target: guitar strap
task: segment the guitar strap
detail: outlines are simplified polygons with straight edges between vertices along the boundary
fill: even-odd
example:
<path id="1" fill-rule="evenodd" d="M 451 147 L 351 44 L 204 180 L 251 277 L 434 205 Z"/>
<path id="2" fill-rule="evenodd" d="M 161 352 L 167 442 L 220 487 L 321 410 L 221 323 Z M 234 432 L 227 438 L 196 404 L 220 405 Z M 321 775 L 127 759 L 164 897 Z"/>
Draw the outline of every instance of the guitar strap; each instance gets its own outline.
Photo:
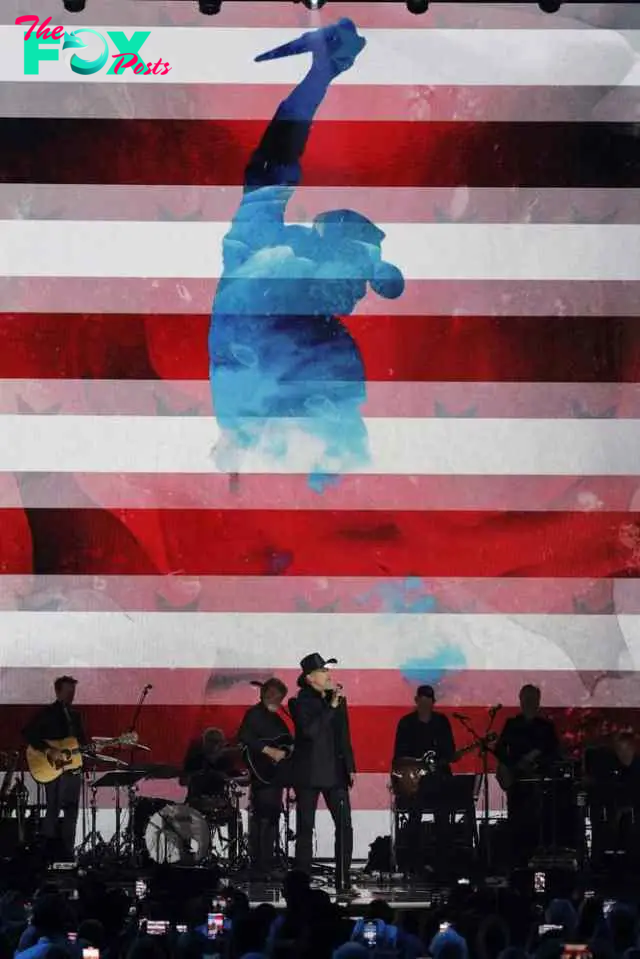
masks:
<path id="1" fill-rule="evenodd" d="M 65 718 L 67 730 L 66 737 L 69 737 L 73 735 L 72 719 L 68 709 L 66 705 L 62 704 L 63 711 Z"/>

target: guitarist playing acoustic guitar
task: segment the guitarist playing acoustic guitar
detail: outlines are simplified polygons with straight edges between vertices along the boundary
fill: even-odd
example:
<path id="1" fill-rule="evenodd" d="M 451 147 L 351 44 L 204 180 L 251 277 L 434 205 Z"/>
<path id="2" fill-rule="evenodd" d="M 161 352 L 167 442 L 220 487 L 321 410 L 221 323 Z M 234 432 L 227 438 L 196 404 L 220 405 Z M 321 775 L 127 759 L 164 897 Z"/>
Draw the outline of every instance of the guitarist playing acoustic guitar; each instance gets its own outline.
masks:
<path id="1" fill-rule="evenodd" d="M 539 688 L 527 683 L 519 692 L 520 714 L 507 720 L 497 743 L 495 753 L 499 763 L 497 773 L 498 781 L 507 793 L 508 813 L 511 835 L 511 849 L 524 859 L 529 857 L 538 843 L 541 832 L 541 811 L 536 784 L 524 781 L 557 759 L 559 744 L 554 724 L 548 719 L 540 715 L 541 694 Z"/>
<path id="2" fill-rule="evenodd" d="M 249 833 L 251 862 L 256 877 L 266 877 L 274 874 L 279 824 L 282 807 L 284 786 L 288 784 L 289 759 L 293 750 L 293 740 L 287 725 L 279 713 L 287 693 L 287 686 L 280 680 L 274 677 L 263 683 L 252 683 L 260 689 L 260 701 L 246 711 L 237 736 L 244 748 L 245 757 L 251 776 L 251 815 Z"/>
<path id="3" fill-rule="evenodd" d="M 41 709 L 26 726 L 22 734 L 28 746 L 46 755 L 52 767 L 63 763 L 66 757 L 62 750 L 49 744 L 52 742 L 71 739 L 77 741 L 80 748 L 88 745 L 80 713 L 72 708 L 77 682 L 72 676 L 62 675 L 54 683 L 55 701 Z M 73 862 L 82 778 L 80 774 L 81 762 L 73 762 L 74 771 L 66 771 L 45 784 L 46 810 L 43 829 L 44 835 L 51 845 L 57 840 L 61 842 L 64 857 Z M 62 810 L 63 816 L 61 826 L 58 818 Z"/>

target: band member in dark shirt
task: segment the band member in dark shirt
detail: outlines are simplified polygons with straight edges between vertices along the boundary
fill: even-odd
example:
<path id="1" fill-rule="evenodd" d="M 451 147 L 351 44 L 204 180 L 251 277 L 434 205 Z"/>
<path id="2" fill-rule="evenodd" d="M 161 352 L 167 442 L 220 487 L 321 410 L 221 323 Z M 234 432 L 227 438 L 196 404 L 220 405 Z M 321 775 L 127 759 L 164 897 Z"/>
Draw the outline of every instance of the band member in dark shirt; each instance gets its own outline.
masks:
<path id="1" fill-rule="evenodd" d="M 414 710 L 399 720 L 396 732 L 393 761 L 405 759 L 423 760 L 428 753 L 438 769 L 421 779 L 417 795 L 409 801 L 398 800 L 395 808 L 409 813 L 408 825 L 404 836 L 405 858 L 409 871 L 417 873 L 424 867 L 426 855 L 421 825 L 423 812 L 432 813 L 434 818 L 435 842 L 435 863 L 441 863 L 448 838 L 451 812 L 445 780 L 451 773 L 450 765 L 455 753 L 455 746 L 452 730 L 448 717 L 434 710 L 435 694 L 432 685 L 421 685 L 416 692 Z"/>
<path id="2" fill-rule="evenodd" d="M 295 729 L 295 744 L 293 758 L 293 769 L 296 798 L 296 868 L 309 873 L 312 865 L 313 835 L 317 805 L 321 794 L 333 819 L 335 830 L 335 847 L 336 887 L 339 893 L 350 890 L 350 872 L 353 844 L 353 834 L 349 791 L 355 767 L 350 735 L 346 700 L 327 668 L 335 659 L 325 660 L 316 652 L 302 658 L 301 665 L 302 672 L 298 679 L 299 692 L 296 698 L 288 702 Z"/>
<path id="3" fill-rule="evenodd" d="M 498 760 L 498 779 L 507 791 L 508 815 L 512 837 L 512 853 L 523 860 L 528 858 L 540 842 L 544 842 L 555 829 L 554 824 L 542 821 L 555 813 L 545 806 L 539 786 L 529 780 L 547 770 L 552 762 L 558 758 L 559 746 L 555 726 L 550 720 L 540 715 L 541 693 L 539 688 L 527 683 L 519 692 L 520 711 L 518 715 L 507 720 L 495 748 L 495 754 Z"/>
<path id="4" fill-rule="evenodd" d="M 448 717 L 441 713 L 434 711 L 435 697 L 433 688 L 428 685 L 421 685 L 417 690 L 415 699 L 416 709 L 400 719 L 397 726 L 394 751 L 394 759 L 405 757 L 422 758 L 428 753 L 433 752 L 437 761 L 446 766 L 454 758 L 455 746 L 452 730 Z"/>
<path id="5" fill-rule="evenodd" d="M 200 738 L 190 743 L 184 759 L 180 784 L 187 787 L 186 803 L 203 813 L 213 815 L 217 822 L 227 826 L 229 830 L 229 842 L 234 843 L 238 840 L 239 828 L 236 811 L 229 797 L 228 788 L 229 781 L 237 770 L 237 751 L 228 746 L 226 739 L 221 729 L 211 727 L 205 730 Z"/>
<path id="6" fill-rule="evenodd" d="M 80 746 L 88 745 L 80 713 L 72 707 L 78 682 L 73 677 L 64 675 L 56 679 L 54 685 L 55 701 L 41 709 L 26 726 L 22 734 L 28 745 L 47 754 L 53 763 L 63 758 L 58 750 L 48 746 L 48 741 L 75 738 Z M 45 784 L 46 811 L 43 827 L 43 832 L 51 847 L 51 854 L 72 861 L 74 856 L 77 823 L 82 781 L 81 771 L 74 772 L 66 771 L 52 782 Z"/>
<path id="7" fill-rule="evenodd" d="M 640 838 L 635 824 L 640 824 L 640 758 L 637 754 L 635 736 L 630 732 L 620 732 L 613 738 L 612 748 L 600 752 L 600 758 L 596 768 L 587 773 L 590 783 L 589 795 L 590 815 L 592 830 L 592 861 L 597 862 L 607 847 L 636 855 L 640 852 Z"/>
<path id="8" fill-rule="evenodd" d="M 291 754 L 293 741 L 288 726 L 279 712 L 287 692 L 287 687 L 282 681 L 274 677 L 259 685 L 260 691 L 260 701 L 246 711 L 238 733 L 238 739 L 245 748 L 245 753 L 251 776 L 251 791 L 250 796 L 251 814 L 249 834 L 251 860 L 256 876 L 269 876 L 274 874 L 278 844 L 278 829 L 282 807 L 284 787 L 289 783 L 290 764 L 287 760 Z"/>

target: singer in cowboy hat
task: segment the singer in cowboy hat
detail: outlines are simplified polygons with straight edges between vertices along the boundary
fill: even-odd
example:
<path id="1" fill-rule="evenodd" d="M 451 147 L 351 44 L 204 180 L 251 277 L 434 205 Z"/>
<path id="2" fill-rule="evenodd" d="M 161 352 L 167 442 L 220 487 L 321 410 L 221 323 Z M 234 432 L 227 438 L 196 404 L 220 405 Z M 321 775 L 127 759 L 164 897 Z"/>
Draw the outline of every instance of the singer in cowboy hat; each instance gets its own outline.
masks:
<path id="1" fill-rule="evenodd" d="M 355 767 L 350 735 L 346 700 L 341 689 L 334 681 L 328 667 L 337 663 L 335 659 L 324 659 L 317 651 L 301 659 L 301 673 L 298 679 L 298 696 L 288 702 L 295 729 L 295 748 L 293 756 L 293 775 L 296 797 L 296 868 L 309 873 L 312 865 L 313 835 L 317 805 L 321 794 L 333 819 L 335 830 L 335 852 L 336 886 L 338 892 L 344 893 L 350 890 L 350 871 L 353 847 L 353 832 L 349 791 Z"/>

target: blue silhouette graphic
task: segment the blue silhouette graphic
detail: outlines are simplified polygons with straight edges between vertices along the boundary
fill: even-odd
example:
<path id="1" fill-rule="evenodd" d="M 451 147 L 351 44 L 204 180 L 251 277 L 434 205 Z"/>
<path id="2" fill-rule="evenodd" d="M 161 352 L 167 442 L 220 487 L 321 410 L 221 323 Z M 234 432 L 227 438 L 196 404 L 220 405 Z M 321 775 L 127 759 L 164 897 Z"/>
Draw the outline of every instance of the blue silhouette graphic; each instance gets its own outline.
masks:
<path id="1" fill-rule="evenodd" d="M 240 472 L 252 450 L 280 461 L 302 464 L 314 488 L 320 489 L 346 469 L 367 463 L 368 440 L 360 409 L 366 398 L 365 373 L 359 348 L 338 316 L 350 315 L 367 293 L 367 284 L 382 297 L 395 298 L 402 294 L 405 282 L 398 268 L 382 260 L 381 247 L 384 234 L 371 220 L 352 210 L 332 210 L 317 216 L 311 226 L 284 225 L 285 208 L 301 178 L 301 161 L 315 115 L 334 78 L 351 67 L 366 44 L 351 21 L 344 18 L 332 26 L 315 31 L 256 59 L 271 59 L 304 51 L 312 53 L 312 65 L 303 80 L 281 104 L 246 169 L 243 199 L 223 243 L 223 271 L 214 302 L 209 339 L 210 370 L 215 412 L 223 436 L 214 451 L 218 467 L 229 473 Z"/>
<path id="2" fill-rule="evenodd" d="M 464 669 L 467 665 L 466 655 L 462 649 L 452 644 L 443 645 L 425 658 L 409 660 L 399 665 L 400 670 L 404 678 L 416 684 L 427 683 L 435 686 L 443 680 L 450 673 Z"/>
<path id="3" fill-rule="evenodd" d="M 356 601 L 361 605 L 368 605 L 372 601 L 379 603 L 384 612 L 392 614 L 422 614 L 436 611 L 437 603 L 435 598 L 430 591 L 430 584 L 417 577 L 408 577 L 399 583 L 395 580 L 387 581 L 383 580 L 371 590 L 357 597 Z"/>

